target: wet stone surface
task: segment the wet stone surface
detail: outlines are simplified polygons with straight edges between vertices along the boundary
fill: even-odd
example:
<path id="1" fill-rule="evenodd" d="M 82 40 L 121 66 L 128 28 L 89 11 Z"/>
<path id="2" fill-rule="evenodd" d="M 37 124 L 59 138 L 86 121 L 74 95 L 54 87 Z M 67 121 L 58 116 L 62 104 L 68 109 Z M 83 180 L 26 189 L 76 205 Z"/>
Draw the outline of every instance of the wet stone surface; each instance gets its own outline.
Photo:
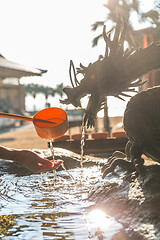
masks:
<path id="1" fill-rule="evenodd" d="M 109 174 L 102 180 L 100 171 L 102 166 L 108 160 L 105 158 L 98 158 L 90 156 L 85 156 L 83 160 L 83 167 L 88 169 L 97 166 L 94 173 L 98 172 L 98 176 L 92 183 L 93 177 L 87 178 L 85 185 L 85 190 L 88 196 L 87 198 L 89 202 L 95 202 L 87 208 L 91 210 L 95 208 L 103 209 L 107 215 L 112 217 L 124 227 L 116 238 L 101 238 L 104 239 L 112 239 L 114 240 L 121 239 L 127 240 L 160 239 L 160 165 L 157 164 L 153 165 L 153 162 L 148 160 L 147 163 L 145 177 L 136 176 L 135 172 L 131 173 L 117 167 L 114 173 Z M 55 151 L 55 159 L 62 159 L 67 170 L 75 168 L 75 170 L 80 168 L 80 164 L 81 156 L 67 150 L 57 148 Z M 0 160 L 0 176 L 2 176 L 6 173 L 16 175 L 19 182 L 22 176 L 26 176 L 28 180 L 28 176 L 33 174 L 21 166 L 10 161 L 6 161 Z M 36 152 L 47 158 L 52 159 L 51 155 L 49 150 L 33 150 Z M 63 192 L 63 185 L 58 188 Z M 65 173 L 60 173 L 62 178 Z M 38 174 L 35 178 L 39 179 Z M 86 185 L 87 181 L 91 182 Z M 58 171 L 62 171 L 61 167 Z M 122 231 L 125 231 L 122 236 Z M 48 210 L 46 209 L 42 211 Z"/>
<path id="2" fill-rule="evenodd" d="M 128 174 L 119 169 L 114 173 L 109 174 L 105 179 L 103 183 L 93 187 L 89 194 L 89 200 L 95 199 L 97 205 L 101 205 L 106 211 L 109 215 L 113 216 L 122 224 L 129 234 L 132 239 L 160 239 L 160 165 L 147 165 L 146 168 L 146 173 L 144 177 L 137 177 L 135 173 Z"/>

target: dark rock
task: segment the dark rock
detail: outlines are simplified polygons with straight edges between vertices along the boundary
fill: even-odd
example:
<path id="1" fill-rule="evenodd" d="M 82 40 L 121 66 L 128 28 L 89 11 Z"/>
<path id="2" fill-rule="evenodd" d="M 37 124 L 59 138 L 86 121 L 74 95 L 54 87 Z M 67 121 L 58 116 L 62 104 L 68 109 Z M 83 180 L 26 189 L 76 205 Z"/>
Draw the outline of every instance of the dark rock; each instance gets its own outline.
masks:
<path id="1" fill-rule="evenodd" d="M 6 173 L 10 174 L 14 174 L 18 176 L 23 176 L 30 175 L 33 173 L 27 169 L 19 164 L 10 160 L 4 160 L 0 159 L 0 175 L 6 174 Z"/>
<path id="2" fill-rule="evenodd" d="M 72 169 L 77 167 L 81 167 L 81 155 L 65 149 L 59 148 L 54 148 L 54 156 L 55 154 L 54 159 L 59 160 L 57 159 L 63 160 L 65 168 L 68 169 Z M 101 165 L 101 167 L 104 163 L 104 159 L 97 158 L 92 156 L 87 155 L 83 157 L 83 165 L 84 167 L 88 167 L 96 165 Z M 51 155 L 49 150 L 43 150 L 43 152 L 38 150 L 35 151 L 40 154 L 44 154 L 48 159 L 52 160 L 53 158 Z M 59 169 L 60 170 L 62 170 L 61 166 Z"/>
<path id="3" fill-rule="evenodd" d="M 106 176 L 106 181 L 102 181 L 101 185 L 99 184 L 93 188 L 89 194 L 89 200 L 93 200 L 96 201 L 96 205 L 100 205 L 109 215 L 114 216 L 116 220 L 120 222 L 128 232 L 132 240 L 133 239 L 160 239 L 160 165 L 149 165 L 145 166 L 146 170 L 145 176 L 141 177 L 142 176 L 136 177 L 135 172 L 127 176 L 127 172 L 125 172 L 118 170 L 119 175 L 111 174 L 107 177 Z"/>

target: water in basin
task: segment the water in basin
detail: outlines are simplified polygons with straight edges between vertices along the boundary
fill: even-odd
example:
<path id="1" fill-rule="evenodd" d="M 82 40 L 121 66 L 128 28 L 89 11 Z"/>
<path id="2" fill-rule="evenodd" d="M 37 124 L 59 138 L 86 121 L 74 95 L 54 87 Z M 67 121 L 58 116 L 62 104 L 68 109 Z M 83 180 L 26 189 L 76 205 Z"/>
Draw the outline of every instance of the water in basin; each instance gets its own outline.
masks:
<path id="1" fill-rule="evenodd" d="M 94 203 L 87 200 L 88 193 L 92 186 L 96 184 L 101 178 L 100 174 L 100 169 L 97 167 L 83 168 L 83 176 L 81 176 L 81 168 L 77 168 L 69 171 L 74 180 L 67 174 L 65 170 L 57 172 L 57 176 L 55 180 L 54 173 L 35 174 L 26 176 L 18 176 L 14 174 L 4 174 L 0 176 L 0 219 L 1 223 L 0 230 L 0 238 L 11 240 L 14 239 L 57 239 L 75 239 L 79 240 L 96 239 L 102 239 L 111 240 L 117 232 L 121 231 L 122 225 L 115 221 L 113 217 L 108 216 L 99 209 L 89 210 Z"/>

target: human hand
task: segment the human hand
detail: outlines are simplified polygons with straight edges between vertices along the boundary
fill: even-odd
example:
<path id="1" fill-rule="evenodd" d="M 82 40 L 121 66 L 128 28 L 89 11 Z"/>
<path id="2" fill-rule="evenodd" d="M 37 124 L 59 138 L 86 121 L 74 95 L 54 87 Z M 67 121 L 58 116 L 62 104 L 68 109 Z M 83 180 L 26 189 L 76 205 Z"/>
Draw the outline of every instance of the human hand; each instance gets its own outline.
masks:
<path id="1" fill-rule="evenodd" d="M 62 160 L 53 160 L 51 161 L 47 159 L 45 159 L 41 157 L 32 151 L 30 150 L 21 150 L 20 152 L 19 150 L 19 155 L 16 159 L 15 161 L 22 165 L 28 169 L 32 172 L 35 173 L 39 173 L 53 170 L 59 168 L 60 166 L 63 162 Z"/>

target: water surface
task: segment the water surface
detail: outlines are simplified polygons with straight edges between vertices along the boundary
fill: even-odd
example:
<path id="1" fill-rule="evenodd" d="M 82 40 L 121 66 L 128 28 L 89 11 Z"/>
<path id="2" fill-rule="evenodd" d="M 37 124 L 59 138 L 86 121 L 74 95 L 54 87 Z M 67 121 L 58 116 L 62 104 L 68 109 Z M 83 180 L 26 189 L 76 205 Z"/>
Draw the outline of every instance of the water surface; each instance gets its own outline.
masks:
<path id="1" fill-rule="evenodd" d="M 84 168 L 82 173 L 81 168 L 74 169 L 69 171 L 74 178 L 73 181 L 65 171 L 66 170 L 57 172 L 56 181 L 54 173 L 35 174 L 27 176 L 17 176 L 14 174 L 5 174 L 0 176 L 0 219 L 1 223 L 0 232 L 0 238 L 12 240 L 15 239 L 48 239 L 61 239 L 65 240 L 74 239 L 80 240 L 95 239 L 103 240 L 101 239 L 112 240 L 116 234 L 121 231 L 122 225 L 115 221 L 114 218 L 107 215 L 99 209 L 90 210 L 90 207 L 94 205 L 94 203 L 87 200 L 89 190 L 99 181 L 101 181 L 101 170 L 97 167 Z"/>

